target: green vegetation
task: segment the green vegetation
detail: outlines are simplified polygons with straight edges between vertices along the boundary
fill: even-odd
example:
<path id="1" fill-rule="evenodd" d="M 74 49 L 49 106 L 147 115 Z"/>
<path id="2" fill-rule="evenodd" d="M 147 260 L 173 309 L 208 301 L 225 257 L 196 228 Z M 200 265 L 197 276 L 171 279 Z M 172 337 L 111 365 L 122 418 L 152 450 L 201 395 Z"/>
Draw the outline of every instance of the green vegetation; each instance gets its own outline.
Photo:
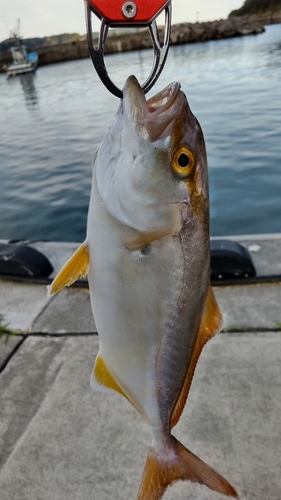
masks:
<path id="1" fill-rule="evenodd" d="M 281 10 L 281 0 L 245 0 L 243 6 L 239 9 L 232 11 L 228 16 L 240 16 L 257 14 L 272 13 L 277 12 Z"/>
<path id="2" fill-rule="evenodd" d="M 0 340 L 3 336 L 5 339 L 5 343 L 7 343 L 9 339 L 9 338 L 12 334 L 8 329 L 8 324 L 4 323 L 5 319 L 5 317 L 4 315 L 0 313 Z"/>

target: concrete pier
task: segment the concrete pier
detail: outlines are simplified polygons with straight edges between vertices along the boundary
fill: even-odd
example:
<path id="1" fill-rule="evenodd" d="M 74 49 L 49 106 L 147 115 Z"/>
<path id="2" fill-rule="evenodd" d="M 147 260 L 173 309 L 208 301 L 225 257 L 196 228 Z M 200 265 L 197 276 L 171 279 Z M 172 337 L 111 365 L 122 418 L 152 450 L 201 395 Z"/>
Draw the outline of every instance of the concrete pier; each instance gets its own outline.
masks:
<path id="1" fill-rule="evenodd" d="M 147 426 L 126 400 L 117 394 L 95 393 L 90 390 L 89 380 L 98 346 L 98 337 L 90 306 L 88 288 L 70 288 L 47 300 L 46 285 L 13 282 L 2 279 L 0 283 L 0 312 L 14 335 L 0 338 L 0 493 L 1 500 L 130 500 L 136 497 L 150 440 Z M 230 481 L 244 500 L 281 500 L 281 306 L 281 282 L 250 285 L 220 286 L 213 288 L 225 319 L 223 331 L 208 343 L 200 358 L 187 404 L 175 433 L 184 445 L 217 470 Z M 281 235 L 234 237 L 249 249 L 259 275 L 281 274 Z M 224 497 L 208 490 L 203 486 L 182 482 L 172 486 L 164 496 L 164 500 L 218 500 Z M 58 244 L 50 243 L 46 252 L 55 264 L 54 274 L 77 246 L 73 244 Z"/>

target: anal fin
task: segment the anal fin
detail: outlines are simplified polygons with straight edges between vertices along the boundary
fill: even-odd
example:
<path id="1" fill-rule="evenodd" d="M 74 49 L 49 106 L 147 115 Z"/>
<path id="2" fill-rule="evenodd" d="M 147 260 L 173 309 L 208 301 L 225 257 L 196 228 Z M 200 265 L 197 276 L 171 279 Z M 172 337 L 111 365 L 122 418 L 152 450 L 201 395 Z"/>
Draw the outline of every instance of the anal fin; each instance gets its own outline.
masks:
<path id="1" fill-rule="evenodd" d="M 77 250 L 73 255 L 67 262 L 58 274 L 51 284 L 49 290 L 49 296 L 56 294 L 66 286 L 69 286 L 76 281 L 81 277 L 85 277 L 88 273 L 89 267 L 89 254 L 87 242 L 86 240 Z"/>
<path id="2" fill-rule="evenodd" d="M 117 392 L 123 396 L 128 399 L 126 395 L 120 387 L 116 381 L 114 377 L 109 370 L 102 356 L 99 353 L 96 358 L 95 363 L 93 370 L 93 374 L 91 380 L 91 385 L 94 390 L 97 386 L 101 386 L 107 389 L 113 390 Z"/>
<path id="3" fill-rule="evenodd" d="M 172 414 L 171 421 L 171 427 L 174 427 L 178 422 L 184 408 L 188 395 L 195 370 L 199 357 L 204 346 L 220 329 L 222 322 L 222 316 L 218 305 L 211 287 L 209 286 L 206 298 L 202 317 L 197 338 L 195 344 L 189 367 L 177 402 Z"/>

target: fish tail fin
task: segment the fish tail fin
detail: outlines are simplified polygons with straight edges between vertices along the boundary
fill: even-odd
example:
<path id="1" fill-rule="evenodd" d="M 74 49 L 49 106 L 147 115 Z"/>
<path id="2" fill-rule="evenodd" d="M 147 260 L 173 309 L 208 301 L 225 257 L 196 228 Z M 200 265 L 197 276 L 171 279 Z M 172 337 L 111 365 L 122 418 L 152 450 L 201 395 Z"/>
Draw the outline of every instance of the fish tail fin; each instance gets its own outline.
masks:
<path id="1" fill-rule="evenodd" d="M 138 496 L 138 500 L 160 500 L 168 486 L 179 480 L 186 480 L 199 483 L 206 486 L 212 490 L 234 498 L 239 498 L 237 493 L 233 487 L 219 474 L 186 448 L 175 438 L 172 435 L 164 454 L 159 454 L 152 448 L 150 449 L 145 466 L 141 485 Z"/>

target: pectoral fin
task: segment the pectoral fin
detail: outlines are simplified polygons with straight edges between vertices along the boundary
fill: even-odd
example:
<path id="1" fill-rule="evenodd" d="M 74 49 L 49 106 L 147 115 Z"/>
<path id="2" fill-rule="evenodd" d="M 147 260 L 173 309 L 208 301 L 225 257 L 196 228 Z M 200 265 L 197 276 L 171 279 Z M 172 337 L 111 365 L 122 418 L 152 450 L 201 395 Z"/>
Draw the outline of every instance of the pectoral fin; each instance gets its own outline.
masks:
<path id="1" fill-rule="evenodd" d="M 50 286 L 49 292 L 49 296 L 56 294 L 66 286 L 69 286 L 76 281 L 81 277 L 85 277 L 88 273 L 89 267 L 89 255 L 87 241 L 85 241 L 77 250 L 65 265 L 55 278 Z"/>
<path id="2" fill-rule="evenodd" d="M 136 232 L 135 235 L 130 238 L 126 243 L 126 247 L 131 251 L 136 251 L 140 250 L 146 246 L 154 241 L 159 240 L 167 236 L 171 236 L 174 232 L 170 228 L 166 228 L 164 229 L 159 231 L 141 232 Z"/>
<path id="3" fill-rule="evenodd" d="M 206 299 L 198 336 L 194 347 L 191 359 L 185 380 L 181 390 L 181 392 L 176 405 L 172 414 L 171 425 L 173 427 L 177 424 L 184 408 L 187 399 L 194 373 L 198 359 L 204 346 L 220 329 L 222 321 L 221 313 L 211 287 L 209 287 Z"/>

